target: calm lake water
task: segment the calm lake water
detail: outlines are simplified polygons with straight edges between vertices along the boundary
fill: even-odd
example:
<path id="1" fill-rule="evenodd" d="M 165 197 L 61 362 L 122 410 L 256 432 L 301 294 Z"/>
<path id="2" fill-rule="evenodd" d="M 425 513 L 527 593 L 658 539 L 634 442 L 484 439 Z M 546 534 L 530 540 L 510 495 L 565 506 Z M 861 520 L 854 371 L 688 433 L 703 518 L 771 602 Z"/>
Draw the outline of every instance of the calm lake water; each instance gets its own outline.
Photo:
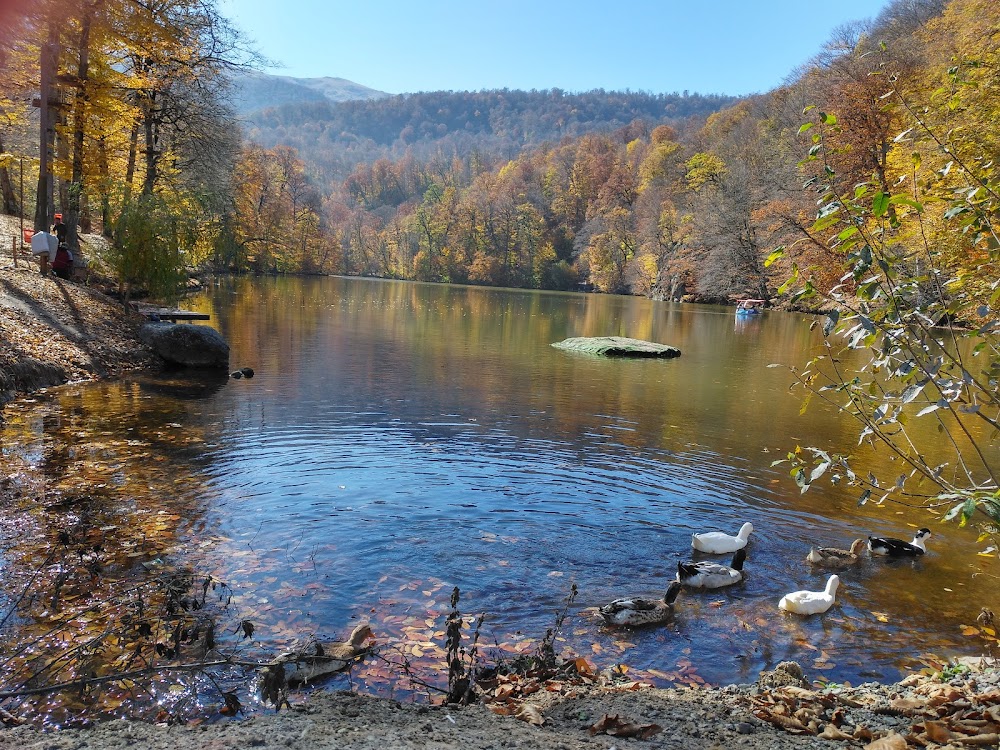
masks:
<path id="1" fill-rule="evenodd" d="M 770 312 L 749 321 L 735 321 L 732 309 L 664 303 L 632 298 L 326 278 L 243 280 L 222 283 L 186 305 L 207 312 L 232 346 L 231 365 L 255 368 L 253 380 L 190 381 L 146 375 L 116 383 L 66 387 L 9 409 L 3 439 L 36 463 L 75 467 L 75 475 L 116 492 L 119 502 L 101 511 L 124 518 L 166 512 L 170 559 L 208 568 L 235 587 L 239 611 L 256 623 L 261 646 L 279 648 L 303 633 L 342 634 L 359 618 L 370 618 L 382 643 L 401 643 L 416 662 L 442 624 L 451 587 L 460 586 L 462 612 L 486 615 L 481 641 L 513 649 L 536 643 L 552 624 L 573 583 L 579 588 L 557 646 L 602 668 L 621 663 L 652 680 L 748 681 L 783 659 L 798 659 L 810 676 L 850 682 L 897 678 L 902 670 L 921 667 L 923 656 L 979 653 L 980 642 L 960 633 L 1000 591 L 995 560 L 984 558 L 974 531 L 896 507 L 857 506 L 854 489 L 818 486 L 803 496 L 776 460 L 800 444 L 848 449 L 857 442 L 854 427 L 830 411 L 813 408 L 803 417 L 788 371 L 768 364 L 803 365 L 821 342 L 808 317 Z M 681 594 L 673 624 L 623 633 L 602 626 L 591 608 L 622 595 L 663 593 L 680 560 L 691 559 L 690 533 L 718 529 L 734 533 L 745 520 L 754 523 L 744 584 L 717 592 Z M 844 574 L 838 605 L 824 616 L 802 618 L 780 614 L 776 601 L 789 590 L 823 587 L 827 573 L 803 562 L 811 543 L 847 547 L 854 538 L 875 534 L 908 538 L 925 524 L 934 531 L 927 556 L 911 563 L 867 560 Z M 568 336 L 622 335 L 676 345 L 684 354 L 676 360 L 616 360 L 566 353 L 549 345 Z M 17 560 L 16 525 L 5 531 L 8 562 Z"/>

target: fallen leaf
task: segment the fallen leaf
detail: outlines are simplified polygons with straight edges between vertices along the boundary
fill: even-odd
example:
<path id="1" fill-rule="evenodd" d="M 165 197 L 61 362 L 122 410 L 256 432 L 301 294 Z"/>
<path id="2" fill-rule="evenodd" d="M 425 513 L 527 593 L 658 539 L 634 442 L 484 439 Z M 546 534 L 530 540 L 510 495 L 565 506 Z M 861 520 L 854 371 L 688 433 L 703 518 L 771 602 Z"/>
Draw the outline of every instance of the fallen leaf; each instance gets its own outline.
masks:
<path id="1" fill-rule="evenodd" d="M 926 736 L 932 741 L 939 744 L 946 744 L 951 741 L 953 735 L 946 725 L 941 722 L 933 721 L 926 721 L 924 724 Z"/>
<path id="2" fill-rule="evenodd" d="M 588 731 L 591 735 L 600 734 L 630 738 L 647 739 L 662 731 L 662 727 L 656 724 L 634 724 L 624 719 L 619 715 L 613 715 L 605 714 L 599 721 L 589 727 Z"/>
<path id="3" fill-rule="evenodd" d="M 988 746 L 997 747 L 1000 742 L 1000 734 L 994 733 L 989 734 L 982 734 L 969 737 L 964 737 L 957 740 L 963 745 L 982 746 Z"/>
<path id="4" fill-rule="evenodd" d="M 838 740 L 854 740 L 853 736 L 845 733 L 839 729 L 832 723 L 827 723 L 822 732 L 818 736 L 824 739 L 840 741 Z"/>
<path id="5" fill-rule="evenodd" d="M 904 736 L 898 733 L 894 733 L 884 737 L 873 741 L 866 745 L 864 750 L 907 750 L 908 745 Z"/>
<path id="6" fill-rule="evenodd" d="M 516 711 L 515 716 L 521 720 L 536 726 L 544 725 L 545 719 L 538 708 L 532 704 L 522 704 L 520 708 Z"/>

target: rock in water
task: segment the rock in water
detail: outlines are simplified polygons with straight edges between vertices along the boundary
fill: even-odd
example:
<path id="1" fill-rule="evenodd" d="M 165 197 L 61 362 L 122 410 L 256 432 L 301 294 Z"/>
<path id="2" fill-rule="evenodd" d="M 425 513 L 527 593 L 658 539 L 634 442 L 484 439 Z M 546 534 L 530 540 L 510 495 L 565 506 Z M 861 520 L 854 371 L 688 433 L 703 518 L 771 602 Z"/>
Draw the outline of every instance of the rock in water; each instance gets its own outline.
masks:
<path id="1" fill-rule="evenodd" d="M 166 362 L 176 366 L 199 368 L 228 368 L 230 348 L 228 344 L 219 332 L 208 326 L 159 322 L 146 324 L 140 330 L 140 339 Z"/>
<path id="2" fill-rule="evenodd" d="M 642 340 L 623 337 L 613 336 L 609 337 L 576 337 L 552 344 L 554 348 L 612 357 L 651 358 L 672 358 L 680 356 L 680 350 L 674 347 Z"/>

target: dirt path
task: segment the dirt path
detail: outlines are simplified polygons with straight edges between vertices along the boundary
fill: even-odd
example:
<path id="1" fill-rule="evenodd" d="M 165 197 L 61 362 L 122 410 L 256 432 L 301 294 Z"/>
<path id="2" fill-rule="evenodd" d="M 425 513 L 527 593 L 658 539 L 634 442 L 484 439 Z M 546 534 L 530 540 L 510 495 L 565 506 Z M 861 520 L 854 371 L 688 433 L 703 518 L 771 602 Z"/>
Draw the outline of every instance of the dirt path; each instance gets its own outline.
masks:
<path id="1" fill-rule="evenodd" d="M 16 267 L 10 251 L 10 239 L 16 232 L 16 219 L 0 216 L 0 315 L 0 406 L 19 393 L 28 393 L 50 386 L 76 380 L 114 376 L 126 370 L 152 366 L 155 361 L 136 336 L 137 317 L 129 316 L 121 305 L 84 286 L 52 277 L 41 277 L 37 265 L 26 260 L 19 260 Z"/>

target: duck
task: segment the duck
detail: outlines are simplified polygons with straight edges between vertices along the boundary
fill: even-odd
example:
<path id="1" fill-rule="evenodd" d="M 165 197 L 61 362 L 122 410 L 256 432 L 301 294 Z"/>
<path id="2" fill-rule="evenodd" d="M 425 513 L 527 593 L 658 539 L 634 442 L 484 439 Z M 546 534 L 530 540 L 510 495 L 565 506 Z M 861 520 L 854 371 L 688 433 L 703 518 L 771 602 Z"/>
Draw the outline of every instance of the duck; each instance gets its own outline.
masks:
<path id="1" fill-rule="evenodd" d="M 830 575 L 824 590 L 818 592 L 805 590 L 792 592 L 782 597 L 778 605 L 779 609 L 797 614 L 808 615 L 826 612 L 834 604 L 836 592 L 841 579 L 836 575 Z"/>
<path id="2" fill-rule="evenodd" d="M 920 528 L 910 543 L 906 542 L 900 539 L 893 538 L 873 537 L 868 537 L 868 549 L 874 555 L 897 557 L 913 557 L 926 554 L 925 542 L 931 535 L 931 531 L 927 528 Z"/>
<path id="3" fill-rule="evenodd" d="M 743 548 L 747 545 L 749 535 L 754 529 L 753 525 L 748 522 L 743 524 L 736 536 L 731 535 L 716 531 L 697 534 L 692 534 L 692 548 L 700 551 L 717 554 L 731 553 Z"/>
<path id="4" fill-rule="evenodd" d="M 730 566 L 709 561 L 689 562 L 678 562 L 677 581 L 688 588 L 698 588 L 715 589 L 738 583 L 744 579 L 743 565 L 746 559 L 746 549 L 740 549 L 735 552 Z"/>
<path id="5" fill-rule="evenodd" d="M 866 539 L 860 538 L 854 541 L 848 550 L 832 547 L 812 547 L 806 558 L 807 562 L 818 565 L 837 566 L 846 566 L 856 563 L 866 547 Z"/>
<path id="6" fill-rule="evenodd" d="M 625 598 L 617 599 L 606 605 L 599 608 L 598 612 L 608 625 L 621 626 L 639 626 L 665 622 L 672 616 L 674 603 L 681 588 L 681 582 L 673 581 L 668 588 L 663 599 Z"/>

